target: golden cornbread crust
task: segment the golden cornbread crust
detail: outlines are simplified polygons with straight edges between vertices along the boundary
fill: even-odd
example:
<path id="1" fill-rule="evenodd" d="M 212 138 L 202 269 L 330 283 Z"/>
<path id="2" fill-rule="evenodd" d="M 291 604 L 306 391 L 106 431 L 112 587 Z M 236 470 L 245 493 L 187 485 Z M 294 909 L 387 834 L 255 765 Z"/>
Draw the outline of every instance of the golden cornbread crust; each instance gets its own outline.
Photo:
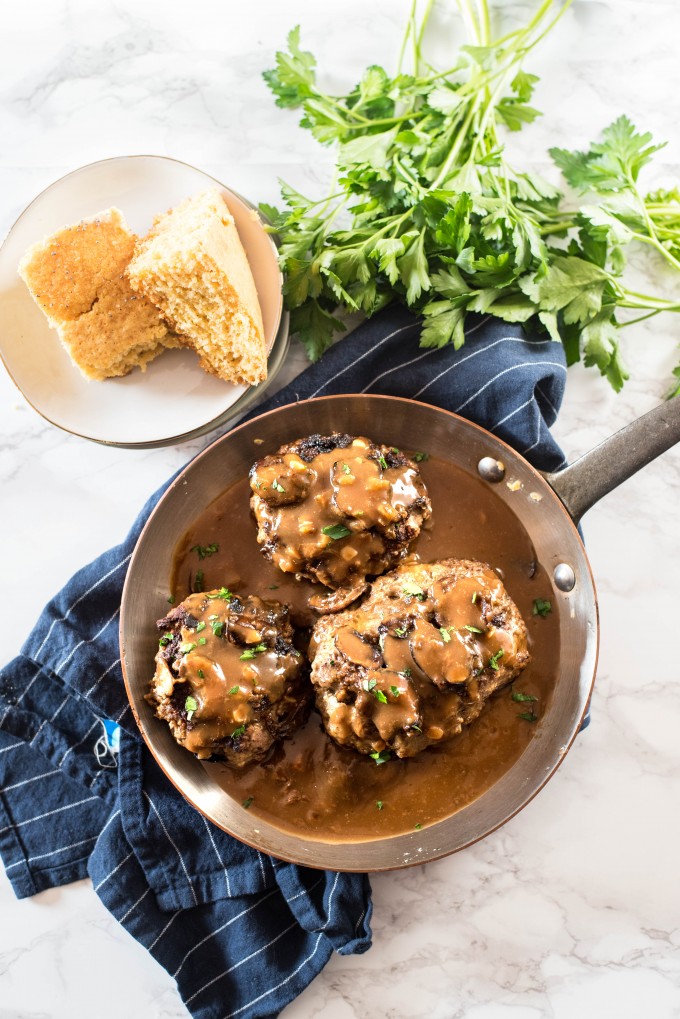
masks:
<path id="1" fill-rule="evenodd" d="M 239 384 L 255 384 L 267 378 L 267 358 L 261 311 L 252 274 L 232 216 L 219 191 L 215 189 L 192 197 L 156 219 L 149 235 L 138 244 L 126 273 L 134 290 L 148 298 L 161 310 L 165 318 L 183 338 L 183 343 L 198 352 L 202 369 L 225 380 Z"/>
<path id="2" fill-rule="evenodd" d="M 75 225 L 63 228 L 30 248 L 20 263 L 19 272 L 34 299 L 58 334 L 72 360 L 87 378 L 98 380 L 125 375 L 136 367 L 145 368 L 147 363 L 165 348 L 180 346 L 180 339 L 169 330 L 157 308 L 145 298 L 133 292 L 124 271 L 133 255 L 137 238 L 129 229 L 120 211 L 112 207 Z"/>

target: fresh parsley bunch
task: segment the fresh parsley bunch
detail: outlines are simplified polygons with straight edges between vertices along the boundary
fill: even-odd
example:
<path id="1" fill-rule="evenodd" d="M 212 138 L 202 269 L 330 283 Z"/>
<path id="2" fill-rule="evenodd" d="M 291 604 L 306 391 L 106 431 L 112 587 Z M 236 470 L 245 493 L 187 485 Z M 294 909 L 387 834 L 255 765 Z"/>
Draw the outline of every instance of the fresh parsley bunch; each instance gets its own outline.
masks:
<path id="1" fill-rule="evenodd" d="M 323 145 L 337 145 L 336 173 L 330 193 L 315 202 L 282 183 L 285 211 L 262 205 L 279 237 L 286 303 L 291 312 L 291 330 L 301 338 L 312 360 L 319 358 L 343 324 L 334 313 L 340 308 L 372 315 L 396 298 L 423 316 L 422 347 L 462 346 L 467 313 L 486 313 L 565 343 L 568 361 L 596 365 L 617 391 L 628 377 L 619 352 L 619 309 L 642 311 L 635 321 L 664 310 L 680 310 L 680 303 L 629 291 L 622 282 L 626 244 L 636 240 L 652 246 L 669 263 L 680 270 L 680 196 L 677 190 L 645 196 L 638 190 L 638 173 L 659 147 L 621 116 L 586 153 L 552 149 L 553 158 L 575 190 L 594 192 L 599 202 L 571 213 L 563 209 L 561 193 L 538 175 L 516 169 L 505 160 L 501 129 L 517 131 L 540 115 L 530 103 L 537 78 L 521 69 L 522 60 L 560 18 L 572 0 L 551 16 L 552 0 L 543 0 L 529 24 L 492 41 L 487 0 L 457 0 L 473 41 L 461 47 L 453 66 L 439 71 L 423 57 L 422 41 L 434 1 L 429 0 L 419 23 L 413 1 L 395 77 L 378 65 L 369 66 L 357 86 L 345 96 L 329 96 L 317 87 L 314 55 L 301 49 L 298 27 L 288 35 L 288 50 L 276 54 L 276 68 L 263 74 L 280 107 L 303 109 L 301 124 Z M 412 72 L 401 71 L 407 51 L 412 52 Z"/>

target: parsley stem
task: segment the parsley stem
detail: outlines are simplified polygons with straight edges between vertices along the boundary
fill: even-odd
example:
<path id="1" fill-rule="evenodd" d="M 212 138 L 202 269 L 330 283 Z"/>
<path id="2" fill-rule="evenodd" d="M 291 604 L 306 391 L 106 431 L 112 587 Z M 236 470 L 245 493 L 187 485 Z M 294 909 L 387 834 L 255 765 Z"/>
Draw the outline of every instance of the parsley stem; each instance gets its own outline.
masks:
<path id="1" fill-rule="evenodd" d="M 397 67 L 397 73 L 402 73 L 402 71 L 405 55 L 409 40 L 414 30 L 414 24 L 417 0 L 412 0 L 411 7 L 401 45 L 400 50 Z"/>
<path id="2" fill-rule="evenodd" d="M 620 329 L 633 324 L 640 322 L 657 315 L 666 309 L 659 308 L 648 312 L 640 316 L 618 323 L 618 328 Z"/>

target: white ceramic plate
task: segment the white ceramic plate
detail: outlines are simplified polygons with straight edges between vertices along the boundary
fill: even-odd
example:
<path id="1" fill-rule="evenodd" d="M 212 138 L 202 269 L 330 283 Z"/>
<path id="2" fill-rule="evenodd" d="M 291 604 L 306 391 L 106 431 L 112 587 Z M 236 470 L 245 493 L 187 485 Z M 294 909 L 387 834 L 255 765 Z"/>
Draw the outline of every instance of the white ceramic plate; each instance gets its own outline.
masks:
<path id="1" fill-rule="evenodd" d="M 282 280 L 274 244 L 252 205 L 200 170 L 170 158 L 141 155 L 108 159 L 85 166 L 54 182 L 28 206 L 11 229 L 0 251 L 0 354 L 9 373 L 31 406 L 50 422 L 67 431 L 108 445 L 149 447 L 168 444 L 199 435 L 242 413 L 263 391 L 280 367 L 288 347 L 288 316 L 282 304 Z M 112 206 L 120 207 L 131 229 L 143 236 L 156 216 L 193 194 L 219 186 L 234 218 L 252 270 L 260 301 L 269 356 L 267 381 L 256 387 L 231 385 L 199 369 L 197 356 L 190 350 L 166 350 L 143 371 L 135 370 L 125 377 L 98 382 L 85 379 L 74 365 L 18 275 L 17 266 L 26 249 L 48 234 Z"/>

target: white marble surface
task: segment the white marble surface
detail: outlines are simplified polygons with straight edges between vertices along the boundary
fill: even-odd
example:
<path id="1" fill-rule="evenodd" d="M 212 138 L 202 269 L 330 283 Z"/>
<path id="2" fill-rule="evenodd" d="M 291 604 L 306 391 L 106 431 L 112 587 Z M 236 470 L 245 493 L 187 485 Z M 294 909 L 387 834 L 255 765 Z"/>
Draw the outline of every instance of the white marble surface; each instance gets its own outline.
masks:
<path id="1" fill-rule="evenodd" d="M 662 458 L 593 509 L 586 519 L 586 537 L 601 600 L 602 646 L 592 723 L 549 785 L 519 816 L 480 845 L 433 865 L 374 878 L 374 947 L 363 957 L 337 958 L 286 1012 L 287 1019 L 389 1017 L 393 1019 L 588 1019 L 680 1016 L 680 946 L 677 848 L 680 843 L 680 653 L 677 636 L 677 570 L 680 563 L 680 459 L 676 451 Z M 277 175 L 310 190 L 327 174 L 330 156 L 273 103 L 259 75 L 296 21 L 333 85 L 344 88 L 372 61 L 394 61 L 408 0 L 236 4 L 223 0 L 195 0 L 189 5 L 156 0 L 29 0 L 4 6 L 0 42 L 0 233 L 41 188 L 71 168 L 110 155 L 140 152 L 173 155 L 209 171 L 253 199 L 275 201 Z M 15 654 L 45 599 L 81 564 L 121 538 L 145 497 L 208 440 L 148 452 L 101 447 L 60 432 L 35 415 L 0 369 L 0 557 L 4 590 L 21 609 L 3 629 L 2 660 Z M 512 141 L 522 160 L 549 173 L 545 151 L 550 144 L 582 146 L 621 111 L 668 142 L 649 184 L 680 179 L 678 124 L 680 10 L 674 0 L 576 0 L 557 33 L 548 38 L 529 66 L 544 77 L 536 98 L 546 117 Z M 87 881 L 17 903 L 6 878 L 0 873 L 0 1019 L 151 1019 L 186 1016 L 171 980 L 105 911 Z M 571 457 L 660 401 L 677 354 L 679 322 L 659 319 L 631 328 L 626 349 L 633 378 L 619 398 L 595 374 L 572 369 L 557 434 Z M 636 257 L 639 288 L 670 285 L 652 262 Z M 502 17 L 524 16 L 533 3 L 497 1 Z M 298 351 L 285 370 L 289 378 L 303 365 Z"/>

